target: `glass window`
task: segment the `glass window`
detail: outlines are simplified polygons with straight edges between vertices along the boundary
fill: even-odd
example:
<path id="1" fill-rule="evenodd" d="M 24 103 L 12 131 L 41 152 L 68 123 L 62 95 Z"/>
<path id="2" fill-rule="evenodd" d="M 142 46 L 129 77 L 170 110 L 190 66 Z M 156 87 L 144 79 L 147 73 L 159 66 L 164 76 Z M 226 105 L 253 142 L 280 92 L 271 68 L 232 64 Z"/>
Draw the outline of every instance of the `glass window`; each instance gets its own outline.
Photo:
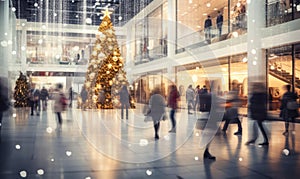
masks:
<path id="1" fill-rule="evenodd" d="M 164 56 L 162 47 L 165 42 L 166 39 L 163 38 L 163 29 L 162 24 L 163 26 L 162 19 L 162 6 L 158 7 L 158 8 L 148 15 L 149 31 L 149 37 L 148 35 L 149 41 L 148 47 L 149 53 L 149 58 L 152 60 L 160 58 Z"/>
<path id="2" fill-rule="evenodd" d="M 228 33 L 228 0 L 220 0 L 216 1 L 206 0 L 191 0 L 187 1 L 177 0 L 177 13 L 176 11 L 177 19 L 177 43 L 178 45 L 177 50 L 198 43 L 200 43 L 206 40 L 209 40 L 209 42 L 215 42 L 220 40 L 225 39 Z M 218 12 L 219 10 L 223 17 L 223 22 L 221 26 L 220 25 L 218 29 L 217 22 Z M 211 24 L 209 29 L 206 33 L 205 26 L 205 22 L 209 15 L 210 16 Z M 205 39 L 205 35 L 207 35 L 208 39 Z"/>
<path id="3" fill-rule="evenodd" d="M 300 17 L 300 1 L 298 0 L 267 0 L 267 26 L 272 26 L 278 24 L 279 24 L 290 21 L 294 19 L 296 19 Z"/>
<path id="4" fill-rule="evenodd" d="M 268 50 L 268 57 L 269 73 L 268 77 L 269 97 L 269 102 L 270 110 L 274 110 L 279 109 L 280 103 L 280 99 L 284 92 L 285 92 L 283 88 L 282 87 L 287 84 L 292 84 L 292 46 L 282 46 L 284 47 L 279 47 L 271 49 Z"/>
<path id="5" fill-rule="evenodd" d="M 245 104 L 247 103 L 248 89 L 248 82 L 247 80 L 248 74 L 247 55 L 245 54 L 241 54 L 243 55 L 238 55 L 230 57 L 230 81 L 229 79 L 230 84 L 229 84 L 231 89 L 232 88 L 231 84 L 233 83 L 231 82 L 237 82 L 239 87 L 239 94 L 245 103 Z"/>
<path id="6" fill-rule="evenodd" d="M 246 33 L 247 25 L 247 17 L 246 13 L 247 9 L 247 5 L 246 0 L 230 0 L 230 26 L 231 31 L 237 32 L 240 34 Z"/>
<path id="7" fill-rule="evenodd" d="M 148 23 L 147 18 L 145 18 L 141 20 L 135 25 L 135 62 L 136 64 L 148 62 L 149 61 L 148 56 L 149 52 L 148 54 L 148 29 L 147 31 Z"/>

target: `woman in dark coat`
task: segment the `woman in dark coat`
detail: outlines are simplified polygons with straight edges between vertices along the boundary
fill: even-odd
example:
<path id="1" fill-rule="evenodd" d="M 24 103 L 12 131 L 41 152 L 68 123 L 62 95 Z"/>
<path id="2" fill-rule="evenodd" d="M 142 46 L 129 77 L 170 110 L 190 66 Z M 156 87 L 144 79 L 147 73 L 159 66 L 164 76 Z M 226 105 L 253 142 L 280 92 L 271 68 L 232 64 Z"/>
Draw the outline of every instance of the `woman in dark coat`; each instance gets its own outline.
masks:
<path id="1" fill-rule="evenodd" d="M 170 93 L 168 97 L 168 107 L 170 107 L 171 108 L 170 113 L 170 117 L 172 125 L 172 127 L 170 131 L 168 132 L 175 133 L 176 133 L 176 123 L 175 114 L 178 107 L 178 101 L 180 96 L 178 91 L 176 85 L 171 85 Z"/>
<path id="2" fill-rule="evenodd" d="M 285 85 L 284 88 L 285 88 L 287 92 L 284 93 L 282 99 L 280 108 L 281 112 L 280 113 L 280 117 L 282 117 L 285 122 L 285 132 L 283 132 L 283 135 L 287 135 L 288 134 L 289 126 L 289 122 L 295 122 L 295 118 L 299 116 L 298 111 L 298 109 L 292 110 L 288 109 L 287 106 L 288 101 L 296 101 L 298 97 L 296 93 L 291 92 L 291 85 Z M 294 130 L 293 128 L 292 130 Z M 294 126 L 293 127 L 294 129 Z"/>
<path id="3" fill-rule="evenodd" d="M 263 126 L 263 122 L 267 117 L 267 103 L 266 105 L 267 94 L 264 85 L 261 83 L 254 83 L 252 89 L 253 92 L 251 97 L 250 100 L 249 110 L 251 119 L 256 121 L 257 124 L 262 133 L 264 138 L 264 142 L 259 144 L 259 145 L 263 146 L 265 145 L 269 145 L 268 138 Z M 254 144 L 257 138 L 258 138 L 258 133 L 257 128 L 254 124 L 253 126 L 253 134 L 252 139 L 247 142 L 246 141 L 246 145 Z"/>

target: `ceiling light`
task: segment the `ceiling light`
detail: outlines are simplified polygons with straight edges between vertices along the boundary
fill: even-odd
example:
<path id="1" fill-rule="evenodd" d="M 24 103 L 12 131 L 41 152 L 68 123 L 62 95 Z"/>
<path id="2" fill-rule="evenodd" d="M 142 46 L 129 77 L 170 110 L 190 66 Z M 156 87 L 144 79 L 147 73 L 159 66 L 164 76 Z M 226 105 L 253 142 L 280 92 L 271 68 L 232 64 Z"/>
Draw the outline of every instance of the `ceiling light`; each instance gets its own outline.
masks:
<path id="1" fill-rule="evenodd" d="M 11 10 L 14 12 L 16 11 L 16 8 L 14 7 L 13 6 Z"/>
<path id="2" fill-rule="evenodd" d="M 207 7 L 211 7 L 211 4 L 209 3 L 206 4 Z"/>
<path id="3" fill-rule="evenodd" d="M 122 20 L 122 16 L 120 16 L 118 18 L 120 22 Z"/>
<path id="4" fill-rule="evenodd" d="M 38 3 L 34 3 L 34 7 L 38 7 Z"/>

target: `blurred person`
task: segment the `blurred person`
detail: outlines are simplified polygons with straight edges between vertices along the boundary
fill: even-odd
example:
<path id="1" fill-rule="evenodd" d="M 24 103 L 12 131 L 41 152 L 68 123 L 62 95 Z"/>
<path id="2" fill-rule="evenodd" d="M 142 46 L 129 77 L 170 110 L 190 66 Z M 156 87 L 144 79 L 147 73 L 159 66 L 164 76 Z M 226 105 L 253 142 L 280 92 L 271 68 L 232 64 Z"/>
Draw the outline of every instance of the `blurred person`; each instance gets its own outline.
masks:
<path id="1" fill-rule="evenodd" d="M 188 114 L 194 114 L 189 111 L 192 109 L 194 109 L 195 104 L 194 103 L 195 93 L 192 87 L 192 85 L 189 85 L 186 91 L 186 97 L 188 112 Z"/>
<path id="2" fill-rule="evenodd" d="M 238 110 L 239 106 L 240 108 L 241 103 L 238 95 L 239 93 L 239 87 L 237 81 L 233 81 L 232 84 L 232 89 L 227 95 L 226 104 L 228 104 L 228 106 L 226 106 L 226 108 L 224 116 L 225 122 L 222 131 L 225 132 L 226 132 L 227 129 L 230 122 L 234 120 L 237 123 L 238 127 L 238 131 L 233 134 L 236 135 L 242 135 L 242 127 L 240 119 L 239 121 Z"/>
<path id="3" fill-rule="evenodd" d="M 166 106 L 164 97 L 161 94 L 161 92 L 159 88 L 157 86 L 153 91 L 151 96 L 149 100 L 149 112 L 147 115 L 152 117 L 155 134 L 155 140 L 158 140 L 159 138 L 159 136 L 160 120 L 164 119 L 163 118 L 164 113 L 165 115 L 165 106 Z"/>
<path id="4" fill-rule="evenodd" d="M 62 126 L 62 122 L 63 120 L 61 114 L 61 113 L 64 109 L 64 105 L 61 99 L 64 98 L 64 94 L 62 90 L 63 89 L 63 85 L 59 83 L 59 84 L 56 85 L 56 88 L 53 94 L 54 106 L 54 112 L 56 113 L 58 122 L 57 125 L 58 123 L 57 129 L 61 130 Z"/>
<path id="5" fill-rule="evenodd" d="M 199 95 L 200 111 L 205 112 L 205 111 L 209 111 L 209 103 L 211 103 L 207 100 L 209 100 L 208 89 L 207 90 L 206 85 L 202 85 L 204 86 L 200 89 L 199 94 Z"/>
<path id="6" fill-rule="evenodd" d="M 177 89 L 176 85 L 171 85 L 170 90 L 170 92 L 168 98 L 168 107 L 170 107 L 171 108 L 170 113 L 170 117 L 172 125 L 172 127 L 170 131 L 168 132 L 175 133 L 176 133 L 176 123 L 175 114 L 178 107 L 178 101 L 180 97 L 180 95 Z"/>
<path id="7" fill-rule="evenodd" d="M 218 10 L 218 15 L 216 19 L 217 28 L 219 32 L 219 38 L 222 34 L 222 30 L 223 20 L 223 16 L 221 12 L 219 11 Z"/>
<path id="8" fill-rule="evenodd" d="M 200 85 L 197 85 L 195 89 L 195 102 L 194 111 L 198 111 L 200 108 L 199 109 L 200 105 L 199 93 L 200 91 Z"/>
<path id="9" fill-rule="evenodd" d="M 291 92 L 291 85 L 285 85 L 284 88 L 286 91 L 283 95 L 281 100 L 280 113 L 280 117 L 282 117 L 285 122 L 285 130 L 283 133 L 283 135 L 287 135 L 289 132 L 289 123 L 292 122 L 292 130 L 294 133 L 295 128 L 294 124 L 295 120 L 295 118 L 299 116 L 298 110 L 298 106 L 297 101 L 298 97 L 296 93 Z M 288 105 L 289 102 L 295 102 L 296 106 L 296 107 L 291 109 Z"/>
<path id="10" fill-rule="evenodd" d="M 47 107 L 47 101 L 49 97 L 49 95 L 48 90 L 44 87 L 43 87 L 40 93 L 40 98 L 42 102 L 42 110 L 45 111 Z"/>
<path id="11" fill-rule="evenodd" d="M 98 102 L 100 106 L 100 108 L 104 109 L 102 108 L 104 108 L 105 100 L 105 93 L 103 89 L 101 88 L 103 87 L 101 87 L 98 93 Z"/>
<path id="12" fill-rule="evenodd" d="M 73 95 L 73 90 L 71 86 L 69 89 L 69 107 L 71 108 L 72 107 Z"/>
<path id="13" fill-rule="evenodd" d="M 29 91 L 29 97 L 31 109 L 31 115 L 34 115 L 34 110 L 36 113 L 36 115 L 39 115 L 40 107 L 40 91 L 37 89 L 35 84 L 32 84 L 31 89 Z"/>
<path id="14" fill-rule="evenodd" d="M 204 159 L 216 160 L 216 157 L 212 155 L 209 151 L 210 144 L 212 141 L 214 137 L 213 136 L 215 135 L 219 128 L 219 123 L 222 119 L 224 112 L 224 110 L 225 100 L 217 95 L 217 81 L 211 81 L 210 84 L 211 89 L 210 90 L 209 98 L 211 106 L 213 110 L 209 110 L 208 116 L 207 123 L 203 132 L 203 135 L 200 142 L 200 146 L 205 145 L 205 150 L 203 156 Z"/>
<path id="15" fill-rule="evenodd" d="M 265 87 L 263 83 L 255 82 L 257 83 L 253 83 L 252 88 L 252 94 L 249 101 L 250 102 L 249 106 L 250 118 L 255 121 L 257 122 L 253 124 L 253 134 L 251 139 L 246 142 L 246 145 L 254 144 L 256 140 L 258 137 L 258 133 L 257 126 L 254 124 L 257 124 L 263 136 L 264 140 L 264 142 L 258 144 L 258 145 L 263 146 L 268 146 L 269 144 L 268 138 L 263 126 L 263 122 L 267 117 L 267 105 L 266 103 L 267 95 Z"/>
<path id="16" fill-rule="evenodd" d="M 86 102 L 88 97 L 88 93 L 85 86 L 83 86 L 80 94 L 82 101 L 81 109 L 82 108 L 84 110 L 86 110 Z"/>
<path id="17" fill-rule="evenodd" d="M 2 123 L 3 113 L 7 110 L 9 109 L 10 105 L 8 95 L 7 81 L 8 80 L 3 77 L 0 77 L 0 128 L 1 130 Z"/>
<path id="18" fill-rule="evenodd" d="M 211 17 L 212 16 L 208 15 L 206 20 L 205 21 L 204 25 L 205 35 L 205 40 L 210 40 L 211 38 L 211 34 L 212 22 Z"/>
<path id="19" fill-rule="evenodd" d="M 128 121 L 128 109 L 130 105 L 129 100 L 129 93 L 126 85 L 123 85 L 119 93 L 118 93 L 120 97 L 121 107 L 121 119 L 125 118 L 124 117 L 124 107 L 126 110 L 126 118 Z"/>

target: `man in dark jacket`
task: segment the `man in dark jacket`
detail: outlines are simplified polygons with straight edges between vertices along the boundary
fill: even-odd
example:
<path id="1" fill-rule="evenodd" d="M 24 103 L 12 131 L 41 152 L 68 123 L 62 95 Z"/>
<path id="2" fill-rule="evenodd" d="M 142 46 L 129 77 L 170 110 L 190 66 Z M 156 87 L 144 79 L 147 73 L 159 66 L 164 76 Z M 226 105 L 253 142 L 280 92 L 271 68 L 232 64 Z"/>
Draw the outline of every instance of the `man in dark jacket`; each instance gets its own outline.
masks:
<path id="1" fill-rule="evenodd" d="M 34 110 L 36 113 L 36 115 L 39 115 L 40 107 L 40 92 L 37 88 L 36 90 L 35 84 L 32 84 L 32 88 L 29 91 L 29 97 L 31 109 L 31 115 L 34 115 Z"/>
<path id="2" fill-rule="evenodd" d="M 220 11 L 218 11 L 218 15 L 216 20 L 217 28 L 219 32 L 219 38 L 222 34 L 222 30 L 223 20 L 223 16 Z"/>
<path id="3" fill-rule="evenodd" d="M 210 40 L 211 39 L 211 35 L 212 21 L 210 16 L 208 15 L 206 20 L 205 21 L 204 27 L 205 29 L 204 28 L 205 32 L 205 38 L 206 40 Z"/>
<path id="4" fill-rule="evenodd" d="M 43 87 L 40 93 L 40 98 L 42 101 L 42 107 L 43 111 L 45 111 L 47 107 L 47 100 L 49 97 L 49 95 L 48 90 L 44 87 Z"/>

